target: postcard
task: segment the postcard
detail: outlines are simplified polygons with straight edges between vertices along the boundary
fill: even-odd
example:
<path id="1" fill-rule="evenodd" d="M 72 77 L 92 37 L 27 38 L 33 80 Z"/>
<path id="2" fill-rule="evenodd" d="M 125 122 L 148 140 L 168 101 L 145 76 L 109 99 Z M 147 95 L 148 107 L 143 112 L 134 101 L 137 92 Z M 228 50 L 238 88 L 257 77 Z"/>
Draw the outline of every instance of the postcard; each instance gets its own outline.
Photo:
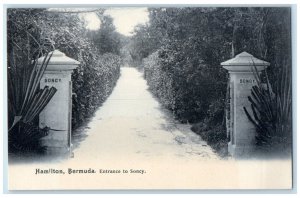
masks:
<path id="1" fill-rule="evenodd" d="M 292 6 L 210 6 L 159 6 L 137 7 L 111 6 L 65 6 L 58 7 L 6 7 L 6 27 L 5 32 L 7 43 L 7 101 L 8 191 L 29 190 L 207 190 L 259 190 L 293 190 L 293 165 L 292 90 Z"/>

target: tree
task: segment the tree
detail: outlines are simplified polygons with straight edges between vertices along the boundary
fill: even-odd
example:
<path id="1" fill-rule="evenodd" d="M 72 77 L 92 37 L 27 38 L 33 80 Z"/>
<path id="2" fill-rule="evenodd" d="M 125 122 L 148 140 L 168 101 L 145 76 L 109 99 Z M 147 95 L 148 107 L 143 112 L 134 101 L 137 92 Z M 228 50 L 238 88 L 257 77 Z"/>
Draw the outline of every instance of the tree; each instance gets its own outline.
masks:
<path id="1" fill-rule="evenodd" d="M 101 54 L 107 53 L 111 53 L 119 55 L 120 54 L 121 42 L 121 36 L 116 30 L 115 26 L 114 26 L 112 17 L 105 15 L 100 15 L 101 25 L 100 29 L 99 30 L 91 31 L 88 33 L 88 37 L 93 41 L 95 45 L 99 50 Z"/>

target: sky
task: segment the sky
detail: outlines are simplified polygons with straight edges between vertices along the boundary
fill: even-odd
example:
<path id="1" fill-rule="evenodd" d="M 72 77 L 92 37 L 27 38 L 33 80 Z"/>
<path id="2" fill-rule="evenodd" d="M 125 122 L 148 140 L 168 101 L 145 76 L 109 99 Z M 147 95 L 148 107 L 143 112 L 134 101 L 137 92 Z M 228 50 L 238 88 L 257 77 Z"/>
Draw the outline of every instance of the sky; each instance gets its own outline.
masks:
<path id="1" fill-rule="evenodd" d="M 135 26 L 138 24 L 143 24 L 147 23 L 149 19 L 148 17 L 148 13 L 147 8 L 140 8 L 129 7 L 127 8 L 111 8 L 106 10 L 104 14 L 111 16 L 114 20 L 114 24 L 116 28 L 117 31 L 122 34 L 127 36 L 131 36 Z M 87 22 L 87 28 L 91 30 L 97 30 L 101 25 L 101 23 L 95 13 L 86 13 L 84 17 Z"/>

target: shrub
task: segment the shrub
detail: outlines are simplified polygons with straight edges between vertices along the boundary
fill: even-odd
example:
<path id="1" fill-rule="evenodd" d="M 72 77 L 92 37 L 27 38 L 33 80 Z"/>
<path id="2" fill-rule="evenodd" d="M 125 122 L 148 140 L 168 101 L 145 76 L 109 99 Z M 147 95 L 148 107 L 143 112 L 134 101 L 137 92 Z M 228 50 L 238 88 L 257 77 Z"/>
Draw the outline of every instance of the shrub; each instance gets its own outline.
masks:
<path id="1" fill-rule="evenodd" d="M 253 123 L 256 128 L 256 142 L 258 146 L 273 148 L 279 146 L 284 148 L 284 150 L 291 147 L 292 127 L 291 123 L 292 119 L 292 115 L 291 84 L 291 74 L 290 69 L 288 65 L 284 65 L 280 73 L 277 73 L 277 82 L 272 85 L 270 84 L 267 72 L 265 71 L 265 76 L 266 84 L 263 83 L 257 69 L 254 73 L 256 80 L 259 84 L 252 87 L 251 94 L 248 98 L 251 104 L 252 115 L 249 114 L 249 109 L 244 107 L 244 110 L 249 120 Z M 274 94 L 273 90 L 276 90 Z"/>
<path id="2" fill-rule="evenodd" d="M 32 64 L 19 66 L 14 59 L 9 61 L 8 80 L 9 87 L 8 94 L 8 102 L 9 116 L 8 121 L 9 127 L 8 132 L 9 152 L 20 151 L 22 152 L 27 151 L 40 151 L 44 148 L 39 144 L 39 140 L 43 137 L 47 135 L 49 128 L 47 127 L 40 129 L 36 123 L 39 114 L 49 102 L 56 92 L 56 88 L 46 86 L 40 90 L 39 83 L 45 71 L 51 56 L 46 55 L 42 64 L 39 67 L 37 59 L 30 63 Z"/>
<path id="3" fill-rule="evenodd" d="M 210 105 L 221 98 L 225 95 L 226 87 L 226 82 L 224 72 L 219 71 L 220 67 L 211 67 L 204 62 L 203 60 L 199 59 L 199 55 L 195 56 L 189 44 L 183 43 L 178 43 L 174 42 L 165 48 L 163 48 L 152 54 L 148 58 L 144 59 L 144 64 L 145 77 L 149 86 L 151 91 L 156 95 L 164 107 L 173 111 L 174 115 L 182 122 L 196 122 L 208 116 L 208 109 Z"/>
<path id="4" fill-rule="evenodd" d="M 169 109 L 174 111 L 175 109 L 175 91 L 173 85 L 173 80 L 170 74 L 169 74 L 161 68 L 160 63 L 159 54 L 160 53 L 156 52 L 152 54 L 147 58 L 143 60 L 144 72 L 145 79 L 146 79 L 149 86 L 149 88 L 154 95 L 159 98 L 159 99 L 163 106 Z"/>
<path id="5" fill-rule="evenodd" d="M 121 60 L 119 56 L 111 54 L 105 54 L 97 57 L 97 62 L 92 65 L 94 67 L 82 67 L 75 71 L 73 75 L 74 82 L 73 85 L 73 89 L 75 96 L 73 97 L 72 120 L 73 128 L 78 126 L 95 112 L 95 111 L 105 100 L 109 96 L 113 89 L 118 79 L 120 74 L 120 70 Z M 85 64 L 89 64 L 90 60 L 86 60 Z M 91 53 L 90 56 L 94 56 Z"/>

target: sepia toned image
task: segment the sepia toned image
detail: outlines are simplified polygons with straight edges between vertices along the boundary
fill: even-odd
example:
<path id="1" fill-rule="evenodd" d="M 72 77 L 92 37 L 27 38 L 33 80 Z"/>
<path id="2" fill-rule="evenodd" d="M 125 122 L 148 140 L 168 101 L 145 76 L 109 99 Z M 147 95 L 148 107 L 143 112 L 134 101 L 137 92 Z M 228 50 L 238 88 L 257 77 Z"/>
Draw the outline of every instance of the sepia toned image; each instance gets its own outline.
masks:
<path id="1" fill-rule="evenodd" d="M 7 68 L 7 122 L 8 190 L 220 190 L 258 190 L 289 190 L 293 189 L 292 66 L 292 6 L 255 7 L 251 6 L 227 7 L 222 6 L 200 7 L 175 6 L 123 7 L 77 7 L 65 5 L 60 7 L 35 8 L 6 7 Z"/>

